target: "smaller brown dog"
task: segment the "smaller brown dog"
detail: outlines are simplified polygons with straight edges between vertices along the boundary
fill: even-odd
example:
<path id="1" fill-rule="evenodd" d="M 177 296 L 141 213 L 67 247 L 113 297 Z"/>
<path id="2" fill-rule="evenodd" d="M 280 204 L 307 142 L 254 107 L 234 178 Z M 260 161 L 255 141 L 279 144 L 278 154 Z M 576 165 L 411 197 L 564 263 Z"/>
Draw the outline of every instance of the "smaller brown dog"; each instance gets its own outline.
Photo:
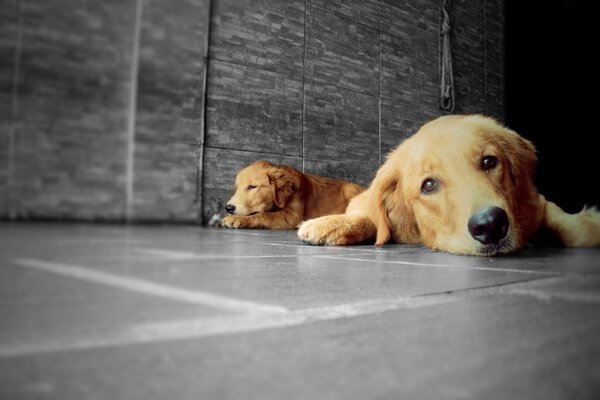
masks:
<path id="1" fill-rule="evenodd" d="M 289 166 L 283 165 L 275 165 L 267 161 L 256 161 L 240 171 L 236 178 L 236 192 L 225 207 L 226 211 L 231 215 L 225 217 L 222 222 L 223 227 L 232 228 L 296 229 L 302 221 L 327 215 L 343 213 L 351 199 L 363 191 L 364 187 L 345 181 L 302 173 Z"/>

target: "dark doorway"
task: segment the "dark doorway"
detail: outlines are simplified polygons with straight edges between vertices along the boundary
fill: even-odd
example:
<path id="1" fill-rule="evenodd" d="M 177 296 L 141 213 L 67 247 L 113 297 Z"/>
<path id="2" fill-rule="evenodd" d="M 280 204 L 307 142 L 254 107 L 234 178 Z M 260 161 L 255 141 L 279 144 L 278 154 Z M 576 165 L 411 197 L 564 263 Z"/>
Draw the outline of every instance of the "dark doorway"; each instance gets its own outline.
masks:
<path id="1" fill-rule="evenodd" d="M 529 2 L 513 0 L 506 2 L 506 97 L 508 126 L 534 142 L 538 150 L 539 162 L 535 181 L 540 192 L 570 213 L 578 211 L 585 205 L 600 205 L 600 195 L 598 174 L 600 162 L 598 139 L 600 132 L 598 125 L 599 104 L 598 63 L 595 57 L 598 46 L 598 28 L 592 19 L 594 15 L 590 8 L 582 6 L 580 2 Z"/>

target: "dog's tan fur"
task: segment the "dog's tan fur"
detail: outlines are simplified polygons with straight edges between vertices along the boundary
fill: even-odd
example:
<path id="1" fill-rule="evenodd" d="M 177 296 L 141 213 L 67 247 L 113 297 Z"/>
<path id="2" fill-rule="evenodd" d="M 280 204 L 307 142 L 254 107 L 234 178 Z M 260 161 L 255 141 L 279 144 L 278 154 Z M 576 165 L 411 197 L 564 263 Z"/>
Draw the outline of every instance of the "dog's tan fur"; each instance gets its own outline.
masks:
<path id="1" fill-rule="evenodd" d="M 434 249 L 460 254 L 491 255 L 510 253 L 520 249 L 543 230 L 552 231 L 567 247 L 600 246 L 600 214 L 594 209 L 587 209 L 577 214 L 568 214 L 538 193 L 532 181 L 536 159 L 536 153 L 533 144 L 490 118 L 478 115 L 465 116 L 445 116 L 428 123 L 390 154 L 368 189 L 350 202 L 345 214 L 327 216 L 304 222 L 297 233 L 301 239 L 312 244 L 347 245 L 375 239 L 376 245 L 382 245 L 392 239 L 400 243 L 420 243 Z M 470 235 L 466 225 L 472 214 L 486 207 L 499 207 L 506 211 L 509 222 L 508 233 L 498 246 L 485 246 Z M 424 180 L 432 176 L 440 183 L 437 192 L 424 195 L 421 189 Z M 499 162 L 495 168 L 488 170 L 481 169 L 482 157 L 495 156 Z"/>
<path id="2" fill-rule="evenodd" d="M 302 221 L 326 215 L 344 212 L 350 200 L 365 189 L 358 185 L 345 181 L 302 173 L 289 166 L 283 165 L 275 165 L 267 161 L 260 160 L 253 163 L 239 171 L 236 178 L 236 192 L 227 204 L 235 207 L 234 215 L 226 216 L 221 223 L 224 227 L 232 228 L 296 229 Z"/>

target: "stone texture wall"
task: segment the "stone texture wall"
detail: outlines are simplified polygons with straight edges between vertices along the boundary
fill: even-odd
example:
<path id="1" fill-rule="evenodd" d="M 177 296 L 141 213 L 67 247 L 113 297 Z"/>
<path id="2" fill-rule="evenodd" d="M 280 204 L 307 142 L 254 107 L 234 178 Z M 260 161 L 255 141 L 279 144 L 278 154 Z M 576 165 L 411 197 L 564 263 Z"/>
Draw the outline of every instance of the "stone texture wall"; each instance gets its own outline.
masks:
<path id="1" fill-rule="evenodd" d="M 306 172 L 342 178 L 368 184 L 386 154 L 426 121 L 441 114 L 438 107 L 440 9 L 438 0 L 403 2 L 388 0 L 112 0 L 99 2 L 76 0 L 0 0 L 0 218 L 41 218 L 197 221 L 219 212 L 230 195 L 236 170 L 259 158 L 289 164 Z M 484 112 L 504 120 L 504 0 L 477 2 L 452 0 L 452 39 L 456 88 L 456 113 Z"/>
<path id="2" fill-rule="evenodd" d="M 437 0 L 399 2 L 391 0 L 299 1 L 270 0 L 252 1 L 218 0 L 213 11 L 211 31 L 207 115 L 208 132 L 205 150 L 204 177 L 205 202 L 203 212 L 206 219 L 220 210 L 228 199 L 237 169 L 257 159 L 288 163 L 306 172 L 351 180 L 367 185 L 387 153 L 425 122 L 442 114 L 438 108 L 440 36 L 440 6 Z M 504 4 L 502 0 L 488 0 L 481 2 L 454 0 L 452 4 L 452 40 L 456 89 L 456 113 L 482 112 L 504 120 Z"/>
<path id="3" fill-rule="evenodd" d="M 14 219 L 35 218 L 97 220 L 197 220 L 199 213 L 199 186 L 205 64 L 209 21 L 208 0 L 110 0 L 95 2 L 76 0 L 1 0 L 0 12 L 0 216 Z"/>

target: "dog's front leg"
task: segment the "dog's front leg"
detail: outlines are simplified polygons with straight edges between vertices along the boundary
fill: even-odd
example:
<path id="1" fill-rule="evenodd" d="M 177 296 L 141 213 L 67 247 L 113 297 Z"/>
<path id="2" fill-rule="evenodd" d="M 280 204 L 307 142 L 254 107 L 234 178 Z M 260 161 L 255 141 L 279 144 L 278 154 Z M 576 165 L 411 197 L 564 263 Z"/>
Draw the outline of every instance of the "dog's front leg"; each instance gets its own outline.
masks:
<path id="1" fill-rule="evenodd" d="M 377 228 L 367 216 L 343 214 L 339 214 L 320 217 L 306 221 L 300 225 L 298 232 L 298 237 L 305 242 L 315 245 L 346 245 L 357 244 L 369 240 L 374 239 L 377 233 Z"/>
<path id="2" fill-rule="evenodd" d="M 231 215 L 224 218 L 222 222 L 222 225 L 227 228 L 232 228 L 236 229 L 241 228 L 270 229 L 280 230 L 289 229 L 296 229 L 302 220 L 298 213 L 290 209 L 283 209 L 283 210 L 272 212 L 262 212 L 246 216 Z"/>

